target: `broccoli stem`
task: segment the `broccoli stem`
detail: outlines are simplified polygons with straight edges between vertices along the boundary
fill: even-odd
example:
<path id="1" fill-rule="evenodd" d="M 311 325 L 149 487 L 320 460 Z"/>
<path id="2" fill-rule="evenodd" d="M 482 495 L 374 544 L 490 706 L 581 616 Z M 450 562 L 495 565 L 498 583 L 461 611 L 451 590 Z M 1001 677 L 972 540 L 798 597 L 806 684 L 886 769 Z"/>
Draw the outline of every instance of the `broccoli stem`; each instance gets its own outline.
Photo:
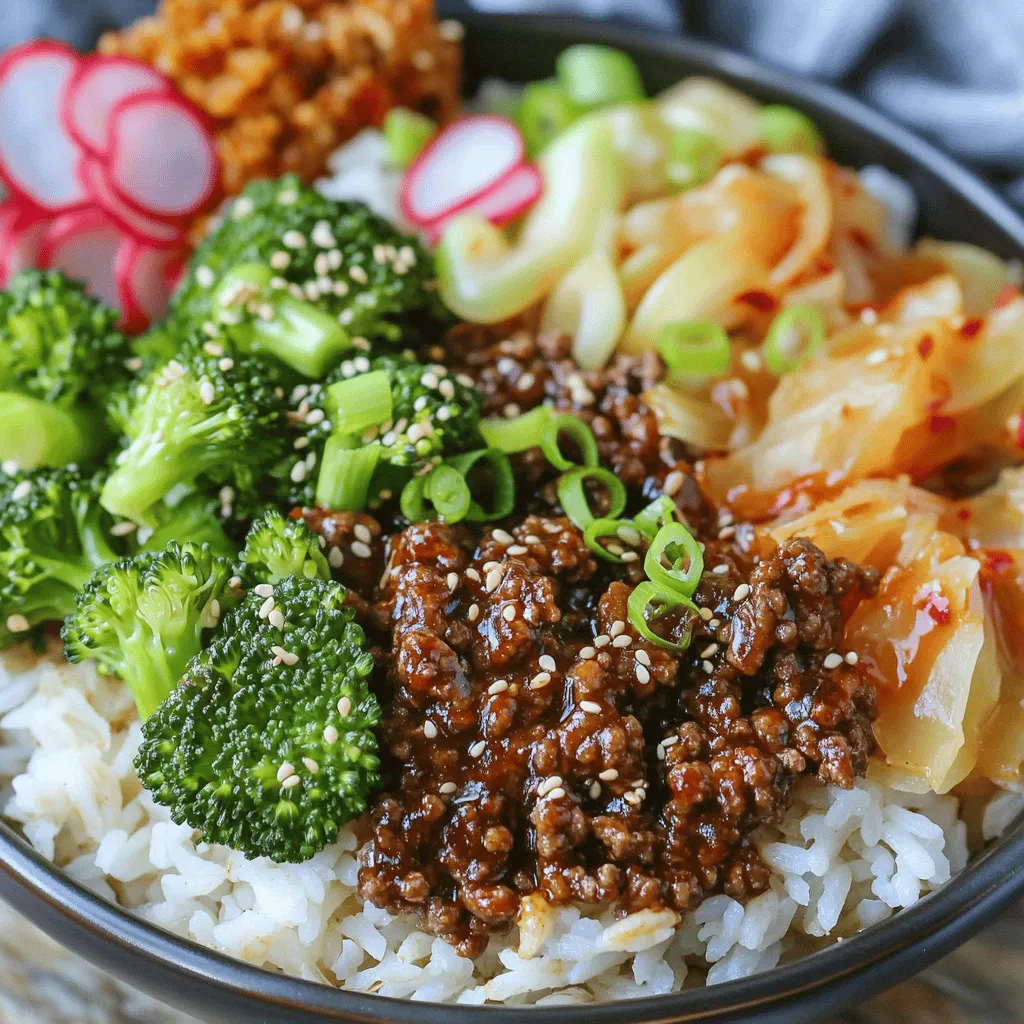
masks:
<path id="1" fill-rule="evenodd" d="M 76 410 L 70 410 L 15 392 L 0 392 L 0 460 L 14 462 L 22 469 L 31 469 L 40 466 L 60 466 L 85 461 L 95 454 L 105 438 L 105 431 L 96 423 L 96 417 Z"/>
<path id="2" fill-rule="evenodd" d="M 308 378 L 318 379 L 331 369 L 352 346 L 352 341 L 337 319 L 315 305 L 283 291 L 269 288 L 273 273 L 266 264 L 250 263 L 234 267 L 222 279 L 219 295 L 223 298 L 258 290 L 260 304 L 269 306 L 274 314 L 269 318 L 255 314 L 233 330 L 232 335 L 242 348 L 272 356 Z"/>

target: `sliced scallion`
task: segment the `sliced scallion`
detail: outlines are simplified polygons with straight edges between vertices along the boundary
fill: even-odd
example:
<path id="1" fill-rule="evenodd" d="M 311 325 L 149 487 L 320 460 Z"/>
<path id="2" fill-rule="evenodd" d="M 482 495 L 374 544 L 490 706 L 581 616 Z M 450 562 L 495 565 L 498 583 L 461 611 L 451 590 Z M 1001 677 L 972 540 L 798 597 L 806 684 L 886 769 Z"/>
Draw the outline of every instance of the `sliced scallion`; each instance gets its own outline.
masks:
<path id="1" fill-rule="evenodd" d="M 682 652 L 690 646 L 691 634 L 689 630 L 679 642 L 673 642 L 657 634 L 650 628 L 647 610 L 651 607 L 655 619 L 678 607 L 685 607 L 696 613 L 696 607 L 690 599 L 678 593 L 665 590 L 649 580 L 639 584 L 630 595 L 627 604 L 627 615 L 632 625 L 644 639 L 660 647 L 676 652 Z"/>
<path id="2" fill-rule="evenodd" d="M 426 146 L 437 132 L 438 126 L 433 120 L 418 112 L 404 107 L 394 107 L 387 113 L 383 126 L 384 139 L 389 159 L 394 165 L 403 168 L 409 165 Z"/>
<path id="3" fill-rule="evenodd" d="M 821 315 L 815 307 L 807 304 L 790 307 L 780 313 L 773 321 L 764 339 L 762 353 L 766 367 L 776 375 L 793 371 L 803 362 L 813 356 L 824 345 L 825 329 Z"/>
<path id="4" fill-rule="evenodd" d="M 372 478 L 380 456 L 380 446 L 378 442 L 359 446 L 351 436 L 335 433 L 327 439 L 321 459 L 316 491 L 316 501 L 319 506 L 336 511 L 360 511 L 366 507 Z"/>
<path id="5" fill-rule="evenodd" d="M 600 457 L 596 438 L 588 425 L 572 415 L 560 415 L 550 419 L 544 427 L 541 435 L 540 446 L 548 461 L 558 470 L 565 471 L 580 465 L 591 468 L 599 466 Z M 567 434 L 579 450 L 582 463 L 575 462 L 565 456 L 559 446 L 559 436 L 562 432 Z"/>
<path id="6" fill-rule="evenodd" d="M 602 543 L 603 538 L 615 538 L 618 543 L 632 546 L 639 542 L 643 534 L 631 520 L 604 517 L 593 520 L 584 530 L 584 541 L 591 550 L 600 557 L 613 563 L 624 564 L 625 560 Z"/>
<path id="7" fill-rule="evenodd" d="M 507 455 L 497 448 L 487 448 L 451 457 L 445 462 L 464 477 L 472 498 L 465 519 L 475 522 L 485 522 L 504 518 L 511 514 L 515 506 L 515 483 L 513 471 Z M 489 508 L 473 495 L 489 495 Z"/>
<path id="8" fill-rule="evenodd" d="M 456 523 L 464 519 L 470 510 L 472 499 L 470 489 L 463 475 L 451 466 L 442 464 L 434 468 L 427 477 L 423 492 L 424 496 L 433 506 L 440 518 L 450 523 Z"/>
<path id="9" fill-rule="evenodd" d="M 559 500 L 566 515 L 579 529 L 584 530 L 597 518 L 592 512 L 585 485 L 589 481 L 603 485 L 608 490 L 609 506 L 603 518 L 615 519 L 620 516 L 627 504 L 627 494 L 625 486 L 612 472 L 600 467 L 592 466 L 572 469 L 563 473 L 558 482 L 557 489 Z"/>
<path id="10" fill-rule="evenodd" d="M 689 598 L 697 588 L 703 572 L 703 556 L 698 543 L 686 527 L 679 523 L 673 522 L 662 527 L 651 543 L 644 561 L 644 569 L 649 579 L 660 588 Z M 666 568 L 661 561 L 663 556 L 669 560 L 671 566 Z"/>
<path id="11" fill-rule="evenodd" d="M 676 505 L 668 495 L 662 495 L 651 503 L 635 516 L 633 522 L 636 527 L 650 539 L 654 538 L 662 526 L 676 521 Z"/>
<path id="12" fill-rule="evenodd" d="M 556 80 L 533 82 L 524 89 L 517 113 L 516 118 L 527 146 L 528 156 L 533 157 L 539 154 L 554 138 L 565 130 L 579 117 L 581 110 L 569 97 L 562 85 Z"/>
<path id="13" fill-rule="evenodd" d="M 566 49 L 557 57 L 556 66 L 558 79 L 571 101 L 582 108 L 592 109 L 613 104 L 641 101 L 646 95 L 638 67 L 630 55 L 621 50 L 606 46 L 593 44 L 577 44 Z"/>
<path id="14" fill-rule="evenodd" d="M 773 153 L 796 152 L 814 155 L 821 152 L 823 148 L 823 140 L 813 121 L 799 110 L 785 105 L 766 105 L 758 111 L 758 129 L 761 142 Z"/>
<path id="15" fill-rule="evenodd" d="M 327 405 L 328 415 L 335 431 L 346 434 L 359 435 L 369 427 L 376 426 L 392 418 L 392 395 L 389 374 L 384 370 L 375 370 L 336 382 L 327 387 Z"/>
<path id="16" fill-rule="evenodd" d="M 727 372 L 731 361 L 731 345 L 725 330 L 718 324 L 712 321 L 672 321 L 664 324 L 660 331 L 658 349 L 667 366 L 672 370 L 689 374 L 714 375 Z"/>
<path id="17" fill-rule="evenodd" d="M 551 419 L 551 410 L 545 406 L 539 406 L 518 416 L 510 418 L 497 417 L 481 421 L 479 425 L 480 432 L 489 448 L 495 448 L 509 454 L 516 453 L 540 446 L 544 430 Z"/>
<path id="18" fill-rule="evenodd" d="M 669 142 L 666 166 L 666 173 L 670 182 L 679 189 L 692 188 L 708 181 L 714 176 L 722 156 L 721 146 L 713 137 L 699 130 L 690 128 L 676 128 Z"/>

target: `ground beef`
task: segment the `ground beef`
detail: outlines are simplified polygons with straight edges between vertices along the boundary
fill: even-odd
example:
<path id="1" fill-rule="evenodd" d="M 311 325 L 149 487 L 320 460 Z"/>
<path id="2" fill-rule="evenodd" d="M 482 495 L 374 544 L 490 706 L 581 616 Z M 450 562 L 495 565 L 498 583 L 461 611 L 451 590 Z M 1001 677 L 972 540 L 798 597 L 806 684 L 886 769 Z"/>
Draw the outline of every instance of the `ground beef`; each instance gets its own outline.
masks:
<path id="1" fill-rule="evenodd" d="M 873 748 L 874 691 L 855 655 L 842 649 L 843 617 L 878 585 L 875 573 L 826 558 L 806 540 L 779 546 L 706 501 L 691 472 L 692 453 L 662 439 L 640 395 L 662 371 L 656 358 L 621 358 L 602 373 L 581 373 L 570 360 L 564 341 L 526 333 L 462 328 L 449 341 L 448 366 L 474 375 L 492 414 L 516 414 L 543 400 L 588 421 L 599 441 L 603 461 L 627 484 L 632 515 L 657 494 L 667 493 L 704 549 L 705 571 L 694 598 L 699 613 L 680 608 L 657 621 L 658 632 L 681 648 L 675 651 L 644 640 L 628 621 L 627 601 L 643 573 L 641 540 L 634 560 L 619 566 L 597 558 L 558 505 L 554 472 L 533 452 L 516 460 L 518 508 L 507 523 L 486 528 L 430 522 L 409 525 L 387 507 L 378 516 L 296 511 L 319 534 L 377 649 L 375 686 L 384 708 L 382 755 L 387 784 L 371 809 L 367 842 L 360 853 L 359 885 L 364 898 L 393 911 L 418 911 L 425 927 L 470 956 L 482 950 L 491 932 L 515 921 L 524 897 L 535 893 L 552 903 L 614 903 L 622 912 L 665 907 L 684 912 L 715 891 L 744 900 L 766 889 L 769 876 L 750 837 L 784 813 L 793 781 L 804 774 L 848 788 L 864 770 Z"/>

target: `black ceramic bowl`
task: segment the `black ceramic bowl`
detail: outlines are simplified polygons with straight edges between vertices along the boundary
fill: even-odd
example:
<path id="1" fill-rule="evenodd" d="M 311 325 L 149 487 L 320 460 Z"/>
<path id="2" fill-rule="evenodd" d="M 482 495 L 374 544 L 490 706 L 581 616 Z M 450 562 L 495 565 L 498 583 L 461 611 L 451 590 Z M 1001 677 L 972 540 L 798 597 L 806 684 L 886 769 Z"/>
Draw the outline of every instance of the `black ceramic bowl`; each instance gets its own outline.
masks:
<path id="1" fill-rule="evenodd" d="M 704 44 L 547 19 L 505 17 L 469 21 L 466 43 L 467 92 L 488 76 L 523 81 L 549 76 L 556 54 L 570 43 L 586 40 L 607 42 L 632 52 L 652 93 L 694 73 L 711 74 L 763 100 L 790 103 L 808 111 L 826 135 L 831 152 L 845 165 L 882 164 L 910 181 L 920 201 L 920 231 L 942 238 L 969 240 L 1007 257 L 1024 258 L 1024 222 L 984 184 L 930 146 L 846 96 L 822 86 L 800 80 Z M 0 896 L 58 940 L 129 983 L 204 1020 L 221 1024 L 307 1024 L 326 1021 L 477 1024 L 529 1017 L 532 1024 L 560 1024 L 579 1009 L 433 1006 L 341 991 L 257 969 L 173 936 L 90 894 L 33 851 L 13 829 L 0 824 Z M 589 1006 L 583 1011 L 592 1023 L 701 1021 L 799 1024 L 820 1019 L 910 977 L 980 930 L 1002 908 L 1024 892 L 1024 822 L 1020 822 L 939 892 L 893 918 L 842 943 L 801 960 L 748 979 L 661 997 Z"/>

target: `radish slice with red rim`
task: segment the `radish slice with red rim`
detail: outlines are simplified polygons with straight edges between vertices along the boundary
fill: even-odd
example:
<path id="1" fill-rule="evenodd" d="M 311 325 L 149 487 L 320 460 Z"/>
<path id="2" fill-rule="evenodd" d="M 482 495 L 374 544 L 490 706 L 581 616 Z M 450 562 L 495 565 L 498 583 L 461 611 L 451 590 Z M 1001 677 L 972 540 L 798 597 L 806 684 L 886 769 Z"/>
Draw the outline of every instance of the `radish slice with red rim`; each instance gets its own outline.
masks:
<path id="1" fill-rule="evenodd" d="M 42 269 L 60 271 L 70 279 L 83 282 L 89 294 L 115 308 L 120 305 L 114 272 L 115 257 L 123 239 L 123 233 L 117 225 L 101 211 L 90 208 L 61 215 L 51 222 L 42 239 L 39 254 L 39 264 Z"/>
<path id="2" fill-rule="evenodd" d="M 130 333 L 137 333 L 163 318 L 185 257 L 177 251 L 155 248 L 125 237 L 118 251 L 114 265 L 114 274 L 124 318 L 124 329 Z"/>
<path id="3" fill-rule="evenodd" d="M 63 44 L 50 41 L 34 41 L 9 50 L 0 62 L 0 176 L 16 196 L 48 212 L 62 212 L 84 204 L 89 198 L 76 175 L 78 150 L 63 128 L 59 112 L 66 87 L 78 65 L 78 54 Z"/>
<path id="4" fill-rule="evenodd" d="M 41 241 L 51 222 L 47 216 L 29 208 L 25 208 L 13 201 L 9 201 L 1 207 L 0 220 L 0 284 L 6 285 L 14 275 L 22 270 L 37 267 Z"/>
<path id="5" fill-rule="evenodd" d="M 509 119 L 493 115 L 479 115 L 459 119 L 443 130 L 412 163 L 402 181 L 400 204 L 403 215 L 412 223 L 422 227 L 427 227 L 466 208 L 523 162 L 525 154 L 524 140 L 517 126 Z"/>
<path id="6" fill-rule="evenodd" d="M 98 155 L 105 155 L 107 151 L 109 119 L 114 107 L 125 98 L 156 90 L 172 91 L 173 86 L 160 72 L 136 59 L 122 56 L 105 56 L 97 54 L 83 59 L 69 81 L 64 96 L 61 111 L 64 127 L 75 142 L 84 149 Z"/>
<path id="7" fill-rule="evenodd" d="M 470 204 L 459 209 L 456 213 L 430 225 L 428 233 L 432 242 L 436 244 L 446 226 L 454 217 L 470 213 L 483 217 L 496 226 L 504 226 L 517 218 L 538 200 L 543 191 L 543 177 L 536 166 L 524 164 L 515 168 Z"/>
<path id="8" fill-rule="evenodd" d="M 121 198 L 140 211 L 159 217 L 183 217 L 200 211 L 216 188 L 219 166 L 216 150 L 205 117 L 195 106 L 176 94 L 159 91 L 130 96 L 120 101 L 112 111 L 109 123 L 109 180 Z"/>
<path id="9" fill-rule="evenodd" d="M 95 203 L 117 223 L 128 234 L 143 242 L 159 247 L 177 248 L 183 239 L 181 226 L 141 213 L 124 201 L 112 187 L 104 164 L 94 156 L 84 155 L 79 164 L 79 175 Z"/>

